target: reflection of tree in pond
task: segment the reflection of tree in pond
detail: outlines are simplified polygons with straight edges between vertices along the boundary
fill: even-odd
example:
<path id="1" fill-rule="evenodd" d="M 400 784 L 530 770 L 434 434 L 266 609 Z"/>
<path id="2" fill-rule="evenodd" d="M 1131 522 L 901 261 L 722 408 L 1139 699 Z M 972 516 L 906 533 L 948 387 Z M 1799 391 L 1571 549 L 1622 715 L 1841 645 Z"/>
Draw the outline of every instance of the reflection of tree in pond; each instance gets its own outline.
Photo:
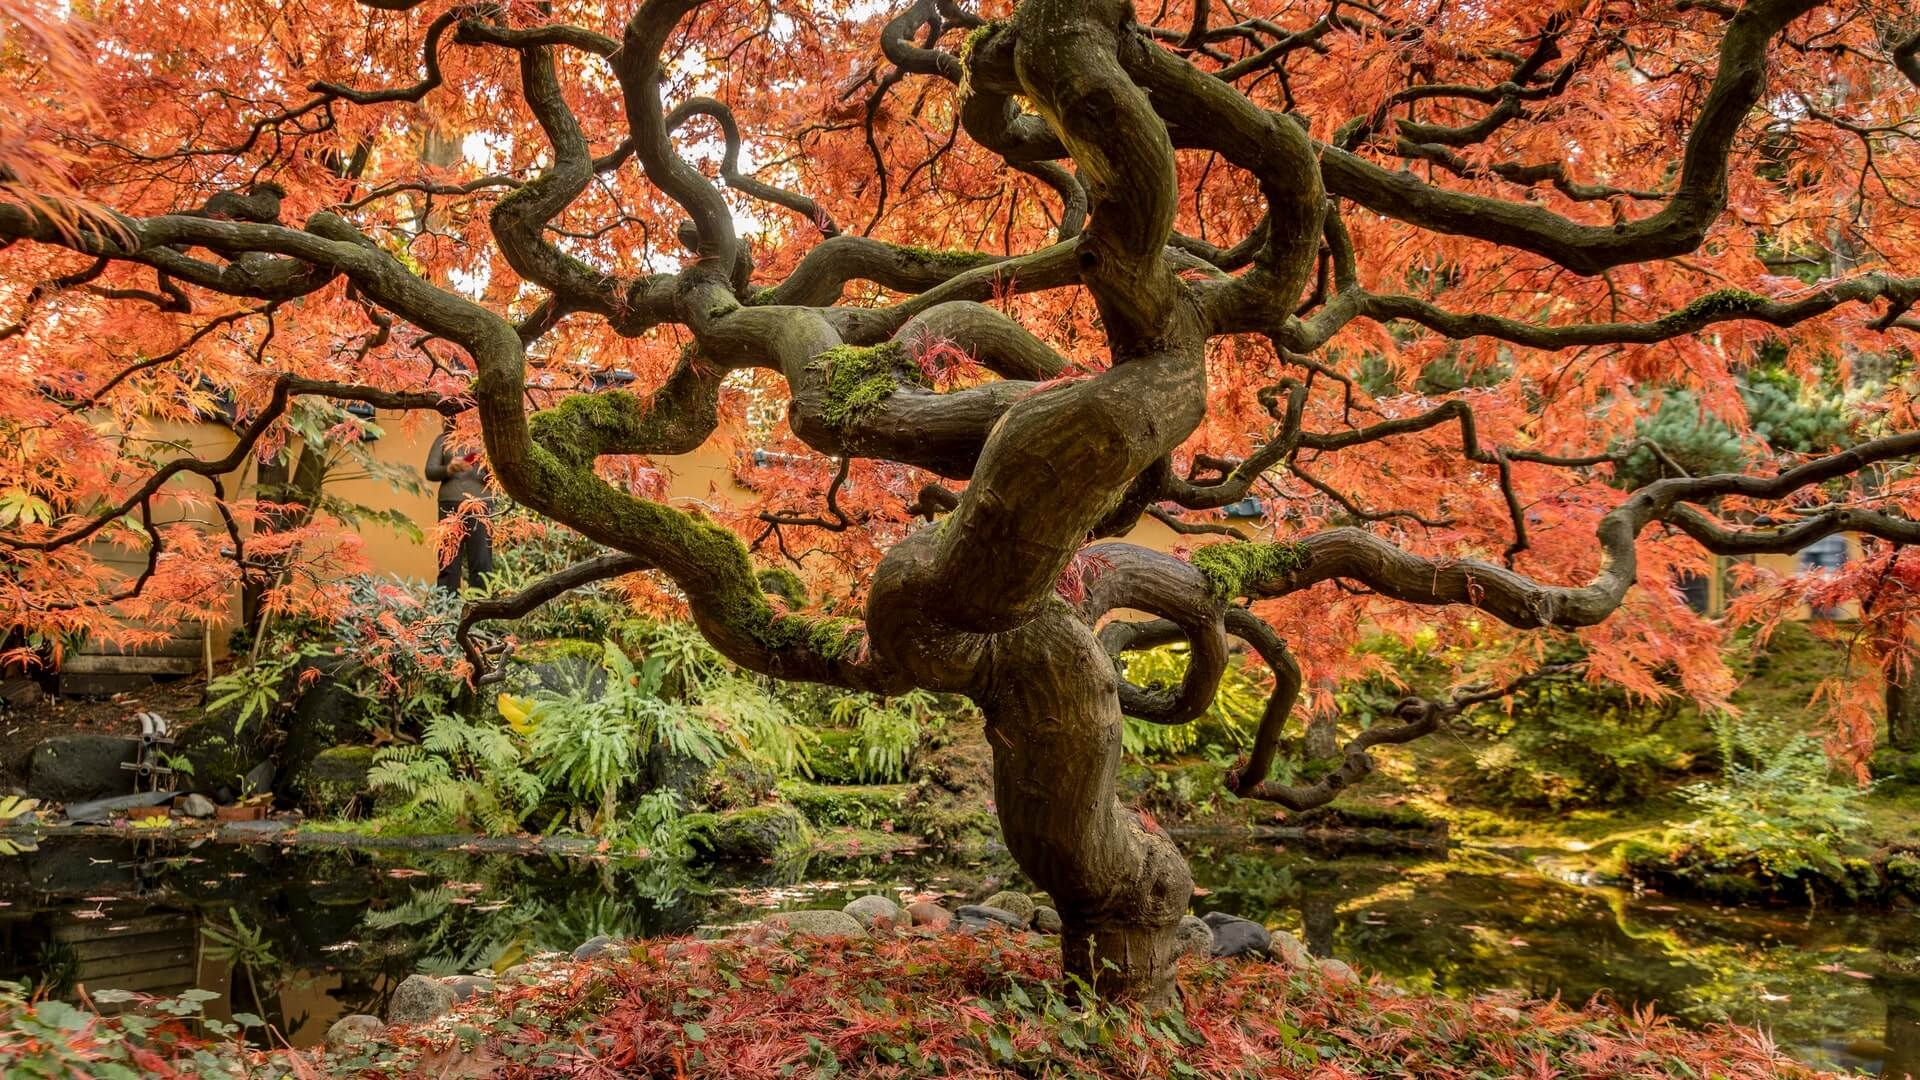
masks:
<path id="1" fill-rule="evenodd" d="M 1199 847 L 1189 853 L 1197 884 L 1207 890 L 1203 902 L 1195 906 L 1205 910 L 1217 910 L 1259 921 L 1269 920 L 1274 913 L 1293 906 L 1303 891 L 1293 863 L 1256 851 L 1232 847 L 1227 848 Z"/>
<path id="2" fill-rule="evenodd" d="M 1340 874 L 1337 884 L 1316 871 L 1297 874 L 1303 890 L 1299 906 L 1308 938 L 1320 938 L 1328 921 L 1333 923 L 1333 954 L 1393 978 L 1411 989 L 1466 993 L 1503 987 L 1580 1003 L 1599 995 L 1624 1005 L 1653 1003 L 1663 1012 L 1696 1022 L 1726 1020 L 1765 1027 L 1811 1056 L 1842 1068 L 1874 1064 L 1884 1051 L 1877 1041 L 1859 1036 L 1879 1029 L 1881 1014 L 1868 978 L 1876 917 L 1715 909 L 1705 905 L 1633 900 L 1617 890 L 1570 887 L 1528 872 L 1429 863 L 1418 866 L 1363 865 Z M 1889 1023 L 1906 1022 L 1889 1000 Z"/>
<path id="3" fill-rule="evenodd" d="M 1908 920 L 1882 927 L 1878 943 L 1881 964 L 1875 975 L 1875 989 L 1885 1004 L 1886 1022 L 1884 1038 L 1884 1076 L 1891 1078 L 1910 1076 L 1920 1079 L 1920 927 Z"/>
<path id="4" fill-rule="evenodd" d="M 1884 1076 L 1892 1078 L 1908 1076 L 1920 1077 L 1920 981 L 1902 979 L 1882 989 L 1886 1004 L 1886 1022 Z"/>

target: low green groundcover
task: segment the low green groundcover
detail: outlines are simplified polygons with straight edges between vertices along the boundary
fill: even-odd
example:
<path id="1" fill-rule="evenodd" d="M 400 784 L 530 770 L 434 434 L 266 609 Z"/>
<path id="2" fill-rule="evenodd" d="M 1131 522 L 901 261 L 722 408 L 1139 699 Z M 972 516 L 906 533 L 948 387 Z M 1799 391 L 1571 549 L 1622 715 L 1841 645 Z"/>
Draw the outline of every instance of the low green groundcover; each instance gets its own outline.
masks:
<path id="1" fill-rule="evenodd" d="M 659 1077 L 759 1080 L 781 1077 L 1192 1077 L 1277 1079 L 1394 1077 L 1440 1080 L 1513 1076 L 1747 1078 L 1820 1076 L 1780 1055 L 1762 1034 L 1729 1026 L 1693 1032 L 1647 1013 L 1529 1001 L 1516 994 L 1456 999 L 1405 995 L 1394 987 L 1267 963 L 1183 961 L 1184 1012 L 1154 1016 L 1116 1007 L 1078 1008 L 1057 980 L 1058 954 L 1051 942 L 1013 935 L 907 935 L 880 940 L 648 941 L 595 961 L 534 966 L 432 1025 L 400 1030 L 342 1056 L 310 1051 L 241 1052 L 231 1040 L 196 1041 L 182 1033 L 192 1020 L 98 1017 L 64 1006 L 0 997 L 0 1073 L 6 1076 Z"/>

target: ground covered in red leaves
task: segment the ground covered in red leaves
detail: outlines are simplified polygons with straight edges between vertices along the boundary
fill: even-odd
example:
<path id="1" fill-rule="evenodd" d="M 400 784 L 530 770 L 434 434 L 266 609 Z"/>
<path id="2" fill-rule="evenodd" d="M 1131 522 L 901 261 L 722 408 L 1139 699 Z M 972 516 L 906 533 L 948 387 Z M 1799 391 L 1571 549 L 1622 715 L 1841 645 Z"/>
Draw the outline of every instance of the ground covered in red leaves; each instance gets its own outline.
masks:
<path id="1" fill-rule="evenodd" d="M 1820 1075 L 1785 1058 L 1760 1033 L 1732 1027 L 1691 1032 L 1663 1019 L 1595 1006 L 1579 1008 L 1498 995 L 1465 1000 L 1407 995 L 1386 984 L 1361 984 L 1268 963 L 1188 961 L 1181 972 L 1185 1011 L 1156 1017 L 1114 1007 L 1079 1008 L 1058 981 L 1059 959 L 1052 942 L 1034 937 L 953 934 L 868 941 L 802 939 L 756 944 L 740 941 L 641 941 L 627 955 L 536 967 L 435 1024 L 389 1031 L 386 1039 L 341 1056 L 312 1051 L 250 1056 L 251 1076 L 638 1077 L 756 1080 L 789 1077 L 1196 1077 L 1337 1080 L 1341 1078 L 1668 1077 L 1709 1078 L 1809 1077 Z"/>

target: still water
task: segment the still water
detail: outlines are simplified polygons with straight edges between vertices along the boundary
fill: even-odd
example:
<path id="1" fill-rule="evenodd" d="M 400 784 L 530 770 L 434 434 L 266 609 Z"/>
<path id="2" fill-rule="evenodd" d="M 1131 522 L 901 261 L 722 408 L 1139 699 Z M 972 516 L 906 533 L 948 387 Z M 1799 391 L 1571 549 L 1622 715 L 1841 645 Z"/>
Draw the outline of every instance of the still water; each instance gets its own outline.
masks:
<path id="1" fill-rule="evenodd" d="M 60 840 L 0 860 L 0 978 L 45 984 L 57 993 L 116 987 L 167 996 L 195 986 L 218 993 L 209 1014 L 249 1011 L 264 1017 L 297 1046 L 316 1042 L 333 1019 L 348 1012 L 384 1013 L 386 996 L 407 974 L 501 969 L 533 952 L 570 949 L 597 933 L 631 937 L 685 933 L 755 918 L 769 910 L 832 906 L 872 891 L 905 890 L 965 902 L 1021 881 L 1009 862 L 954 864 L 919 858 L 821 859 L 743 874 L 696 877 L 666 865 L 577 858 L 400 853 L 89 838 Z M 1335 956 L 1415 989 L 1457 994 L 1504 987 L 1580 1002 L 1602 993 L 1623 1006 L 1650 1003 L 1690 1024 L 1729 1020 L 1766 1027 L 1787 1050 L 1814 1064 L 1894 1076 L 1920 1071 L 1920 914 L 1723 908 L 1562 882 L 1523 863 L 1467 852 L 1444 859 L 1309 859 L 1271 847 L 1189 845 L 1202 894 L 1196 910 L 1226 910 L 1293 931 L 1318 954 Z"/>

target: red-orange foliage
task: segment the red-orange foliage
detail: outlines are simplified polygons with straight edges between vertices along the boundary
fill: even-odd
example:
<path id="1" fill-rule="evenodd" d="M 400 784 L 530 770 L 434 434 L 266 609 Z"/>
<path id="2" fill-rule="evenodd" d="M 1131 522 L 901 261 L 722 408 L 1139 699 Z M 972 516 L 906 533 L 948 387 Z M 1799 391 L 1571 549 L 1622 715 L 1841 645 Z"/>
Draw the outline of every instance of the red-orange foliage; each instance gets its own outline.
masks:
<path id="1" fill-rule="evenodd" d="M 643 389 L 663 382 L 690 335 L 672 322 L 617 335 L 599 315 L 540 321 L 545 294 L 512 270 L 490 233 L 489 211 L 553 157 L 523 94 L 514 51 L 469 38 L 454 24 L 480 17 L 513 31 L 560 23 L 613 34 L 631 12 L 588 3 L 466 5 L 315 0 L 61 6 L 12 0 L 0 6 L 0 200 L 57 208 L 70 223 L 100 205 L 137 218 L 164 215 L 266 179 L 285 187 L 284 223 L 336 211 L 425 279 L 539 328 L 529 353 L 565 389 L 588 370 L 631 369 Z M 1578 324 L 1652 323 L 1717 296 L 1811 302 L 1838 283 L 1920 265 L 1915 85 L 1902 75 L 1920 19 L 1906 2 L 1813 3 L 1772 46 L 1766 93 L 1732 141 L 1726 208 L 1689 252 L 1580 273 L 1534 253 L 1339 200 L 1353 264 L 1323 272 L 1388 304 L 1330 326 L 1313 359 L 1347 375 L 1370 363 L 1407 376 L 1443 359 L 1482 383 L 1451 395 L 1472 404 L 1483 443 L 1560 455 L 1596 454 L 1630 437 L 1654 386 L 1690 387 L 1713 414 L 1745 429 L 1734 376 L 1763 341 L 1786 335 L 1795 372 L 1845 377 L 1860 356 L 1895 354 L 1899 375 L 1852 416 L 1861 436 L 1915 428 L 1903 340 L 1911 285 L 1780 328 L 1738 317 L 1636 343 L 1554 331 Z M 240 299 L 190 285 L 181 304 L 140 260 L 95 261 L 55 245 L 16 243 L 0 254 L 0 531 L 10 538 L 0 573 L 0 619 L 10 631 L 137 637 L 124 623 L 221 617 L 237 579 L 221 512 L 246 531 L 265 510 L 241 490 L 215 496 L 170 482 L 78 544 L 39 549 L 128 500 L 177 450 L 127 437 L 152 420 L 191 420 L 229 394 L 243 423 L 268 403 L 281 376 L 458 397 L 468 389 L 458 348 L 380 312 L 342 279 L 286 302 Z M 1597 227 L 1645 218 L 1671 198 L 1737 3 L 1259 0 L 1230 16 L 1249 29 L 1182 46 L 1192 3 L 1138 4 L 1156 39 L 1214 72 L 1284 45 L 1286 66 L 1239 83 L 1256 103 L 1294 115 L 1315 139 L 1439 189 L 1493 196 Z M 828 232 L 864 232 L 900 244 L 1011 255 L 1052 243 L 1062 210 L 1052 190 L 955 130 L 959 88 L 934 78 L 898 82 L 877 43 L 892 10 L 834 0 L 800 5 L 712 0 L 672 31 L 661 95 L 668 107 L 703 94 L 728 104 L 745 134 L 741 171 L 812 198 L 808 214 L 728 193 L 762 285 L 781 282 Z M 1368 528 L 1429 558 L 1496 557 L 1516 529 L 1493 467 L 1463 457 L 1449 425 L 1298 461 L 1326 492 L 1281 469 L 1263 490 L 1280 537 L 1352 520 L 1354 508 L 1409 511 Z M 1641 538 L 1640 584 L 1614 619 L 1577 633 L 1592 647 L 1594 675 L 1655 695 L 1657 669 L 1678 669 L 1686 692 L 1715 703 L 1728 691 L 1719 630 L 1686 612 L 1671 583 L 1709 566 L 1698 544 L 1657 526 Z M 684 210 L 633 165 L 606 170 L 549 225 L 567 253 L 618 279 L 643 279 L 687 261 L 674 236 Z M 766 532 L 763 510 L 817 516 L 836 467 L 793 437 L 778 374 L 749 368 L 726 382 L 716 440 L 792 454 L 739 472 L 760 503 L 714 513 L 750 540 Z M 782 525 L 779 538 L 816 590 L 860 592 L 866 571 L 913 526 L 909 507 L 928 474 L 893 462 L 859 459 L 836 499 L 852 528 Z M 1499 640 L 1483 614 L 1402 605 L 1327 583 L 1262 605 L 1319 685 L 1369 663 L 1349 648 L 1368 628 Z M 1531 541 L 1513 565 L 1543 582 L 1583 582 L 1596 570 L 1595 520 L 1622 500 L 1606 466 L 1573 470 L 1515 461 L 1511 481 Z M 1173 458 L 1183 475 L 1196 455 L 1245 458 L 1275 429 L 1256 391 L 1304 370 L 1260 336 L 1236 333 L 1209 344 L 1210 412 Z M 1753 595 L 1741 615 L 1761 618 L 1803 594 L 1871 600 L 1866 643 L 1891 657 L 1910 639 L 1908 561 L 1883 543 L 1843 576 Z M 1248 235 L 1267 209 L 1252 178 L 1208 151 L 1179 150 L 1176 231 L 1224 248 Z M 1086 288 L 1025 291 L 1012 282 L 992 302 L 1087 372 L 1107 367 L 1106 338 Z M 592 55 L 555 49 L 562 93 L 595 155 L 615 153 L 628 131 L 623 96 Z M 1309 430 L 1423 413 L 1437 400 L 1407 393 L 1377 399 L 1320 377 L 1305 407 Z M 323 515 L 295 532 L 250 539 L 251 554 L 354 555 Z M 1906 514 L 1920 489 L 1898 469 L 1836 498 Z M 931 382 L 950 387 L 984 379 L 964 350 L 938 340 L 918 353 Z M 680 151 L 711 177 L 721 168 L 720 127 L 695 114 L 677 134 Z M 144 554 L 165 542 L 137 595 L 100 561 L 101 545 Z M 1550 39 L 1557 80 L 1502 92 L 1515 61 Z M 1519 117 L 1458 140 L 1446 132 L 1511 106 Z M 857 280 L 844 302 L 880 306 L 898 295 Z M 1496 314 L 1525 326 L 1454 328 L 1450 314 Z M 622 481 L 642 495 L 659 493 L 657 460 Z M 325 607 L 327 591 L 307 584 L 276 603 Z M 1539 636 L 1512 642 L 1514 672 L 1547 646 Z M 957 54 L 964 29 L 949 24 L 938 44 Z M 271 453 L 287 436 L 277 423 L 257 447 Z M 979 14 L 1006 16 L 1008 0 L 987 0 Z"/>

